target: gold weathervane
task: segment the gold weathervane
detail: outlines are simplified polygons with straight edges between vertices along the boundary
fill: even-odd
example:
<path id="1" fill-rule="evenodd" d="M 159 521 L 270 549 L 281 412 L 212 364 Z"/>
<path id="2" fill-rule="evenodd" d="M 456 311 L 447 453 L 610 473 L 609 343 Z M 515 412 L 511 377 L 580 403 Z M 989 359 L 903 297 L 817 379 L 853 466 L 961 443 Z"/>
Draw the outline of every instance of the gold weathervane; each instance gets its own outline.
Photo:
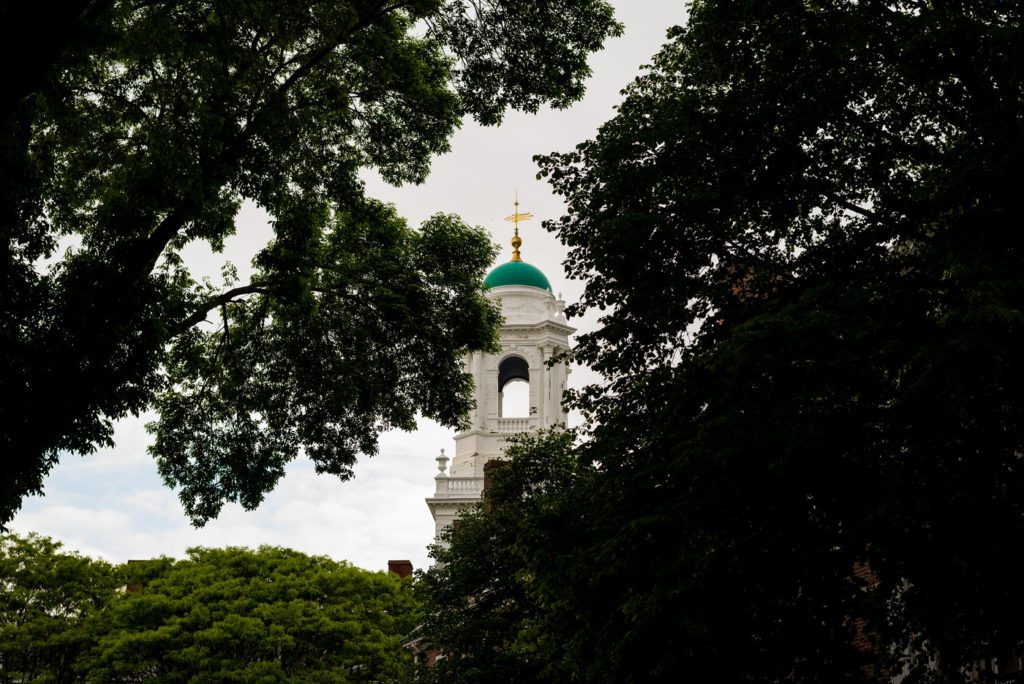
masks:
<path id="1" fill-rule="evenodd" d="M 519 250 L 522 242 L 518 232 L 518 226 L 519 222 L 529 220 L 533 218 L 532 213 L 519 213 L 518 191 L 514 200 L 515 213 L 503 219 L 514 223 L 514 236 L 511 242 L 513 249 L 513 253 L 511 261 L 516 262 L 521 262 L 521 258 Z"/>

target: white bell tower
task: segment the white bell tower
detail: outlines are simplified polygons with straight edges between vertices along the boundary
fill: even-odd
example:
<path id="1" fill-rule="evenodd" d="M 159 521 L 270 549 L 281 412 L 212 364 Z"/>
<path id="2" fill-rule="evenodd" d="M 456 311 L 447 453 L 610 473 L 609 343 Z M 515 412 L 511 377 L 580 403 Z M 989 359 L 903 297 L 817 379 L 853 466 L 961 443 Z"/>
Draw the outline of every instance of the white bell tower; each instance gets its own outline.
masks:
<path id="1" fill-rule="evenodd" d="M 503 458 L 507 438 L 517 433 L 534 431 L 566 423 L 566 415 L 561 402 L 569 371 L 564 361 L 548 365 L 553 356 L 569 349 L 569 336 L 576 330 L 568 325 L 564 313 L 564 301 L 554 298 L 549 281 L 539 269 L 522 261 L 519 250 L 522 242 L 518 234 L 518 223 L 533 217 L 529 213 L 518 213 L 518 199 L 515 213 L 505 219 L 515 223 L 512 260 L 493 269 L 484 280 L 488 298 L 499 303 L 505 320 L 500 330 L 500 351 L 494 355 L 474 351 L 465 358 L 466 371 L 473 376 L 475 407 L 470 416 L 469 428 L 455 436 L 455 454 L 452 460 L 441 451 L 433 496 L 426 500 L 435 522 L 435 536 L 456 519 L 460 507 L 480 501 L 484 483 L 484 466 L 489 460 Z M 510 400 L 514 389 L 523 400 L 512 406 Z"/>

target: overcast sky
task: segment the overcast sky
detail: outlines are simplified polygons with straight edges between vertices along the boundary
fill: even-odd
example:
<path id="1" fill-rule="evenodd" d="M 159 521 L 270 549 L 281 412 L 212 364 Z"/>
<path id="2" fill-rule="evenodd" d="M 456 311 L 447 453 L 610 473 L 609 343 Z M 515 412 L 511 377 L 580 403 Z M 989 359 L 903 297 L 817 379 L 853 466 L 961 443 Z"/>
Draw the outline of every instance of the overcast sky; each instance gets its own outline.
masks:
<path id="1" fill-rule="evenodd" d="M 426 545 L 432 540 L 433 522 L 424 500 L 433 491 L 434 459 L 441 448 L 453 454 L 453 432 L 424 419 L 415 433 L 391 432 L 383 436 L 379 456 L 359 462 L 354 479 L 347 482 L 315 474 L 309 461 L 294 462 L 277 488 L 256 511 L 246 512 L 236 505 L 226 506 L 219 518 L 200 530 L 190 527 L 175 493 L 164 486 L 146 449 L 151 440 L 143 426 L 152 415 L 120 421 L 115 432 L 116 446 L 86 457 L 65 456 L 46 480 L 44 496 L 27 499 L 11 526 L 17 532 L 34 531 L 60 539 L 71 549 L 117 562 L 165 555 L 179 557 L 191 546 L 279 545 L 343 560 L 368 569 L 384 569 L 389 559 L 410 559 L 417 568 L 427 565 Z M 538 220 L 521 225 L 523 259 L 543 269 L 554 289 L 571 302 L 581 293 L 581 284 L 567 281 L 561 266 L 565 251 L 553 236 L 540 229 L 540 220 L 560 217 L 564 205 L 537 176 L 533 155 L 568 150 L 593 135 L 600 124 L 611 117 L 622 90 L 663 43 L 667 28 L 685 21 L 685 9 L 682 0 L 612 0 L 626 33 L 590 59 L 593 72 L 585 99 L 567 111 L 545 110 L 535 116 L 510 113 L 501 127 L 483 128 L 468 121 L 452 140 L 452 151 L 434 161 L 430 178 L 424 185 L 394 188 L 367 173 L 368 193 L 391 203 L 415 226 L 436 212 L 455 212 L 468 222 L 486 227 L 503 248 L 498 263 L 509 260 L 511 231 L 502 218 L 512 212 L 513 195 L 518 188 L 522 211 L 532 212 Z M 197 270 L 215 274 L 226 259 L 236 263 L 243 277 L 250 258 L 271 236 L 265 213 L 246 205 L 239 217 L 237 235 L 229 241 L 224 253 L 213 255 L 200 244 L 188 247 L 185 257 Z M 593 379 L 593 375 L 577 369 L 569 380 L 573 386 Z M 588 329 L 592 321 L 571 321 L 577 328 Z"/>

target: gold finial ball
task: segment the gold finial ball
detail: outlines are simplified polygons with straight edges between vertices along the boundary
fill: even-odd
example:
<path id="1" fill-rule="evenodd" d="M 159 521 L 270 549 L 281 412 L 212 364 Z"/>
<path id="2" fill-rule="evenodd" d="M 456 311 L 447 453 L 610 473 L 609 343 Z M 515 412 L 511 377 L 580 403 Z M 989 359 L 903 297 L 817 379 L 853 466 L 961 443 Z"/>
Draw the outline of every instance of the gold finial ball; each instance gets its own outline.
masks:
<path id="1" fill-rule="evenodd" d="M 519 222 L 532 219 L 532 213 L 520 213 L 518 210 L 518 196 L 516 195 L 515 205 L 516 211 L 511 215 L 504 219 L 514 224 L 514 236 L 511 242 L 513 249 L 512 261 L 517 262 L 521 261 L 521 257 L 519 251 L 522 241 L 518 233 L 518 226 Z"/>

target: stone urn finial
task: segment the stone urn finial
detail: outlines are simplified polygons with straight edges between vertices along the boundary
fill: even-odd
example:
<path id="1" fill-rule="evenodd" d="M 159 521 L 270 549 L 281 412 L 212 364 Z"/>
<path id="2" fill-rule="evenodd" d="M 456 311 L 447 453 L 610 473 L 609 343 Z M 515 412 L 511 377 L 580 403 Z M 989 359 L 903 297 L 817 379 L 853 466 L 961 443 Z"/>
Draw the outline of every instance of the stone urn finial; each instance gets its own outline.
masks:
<path id="1" fill-rule="evenodd" d="M 438 466 L 439 476 L 447 476 L 447 463 L 449 459 L 445 454 L 443 447 L 440 451 L 440 455 L 436 459 Z"/>

